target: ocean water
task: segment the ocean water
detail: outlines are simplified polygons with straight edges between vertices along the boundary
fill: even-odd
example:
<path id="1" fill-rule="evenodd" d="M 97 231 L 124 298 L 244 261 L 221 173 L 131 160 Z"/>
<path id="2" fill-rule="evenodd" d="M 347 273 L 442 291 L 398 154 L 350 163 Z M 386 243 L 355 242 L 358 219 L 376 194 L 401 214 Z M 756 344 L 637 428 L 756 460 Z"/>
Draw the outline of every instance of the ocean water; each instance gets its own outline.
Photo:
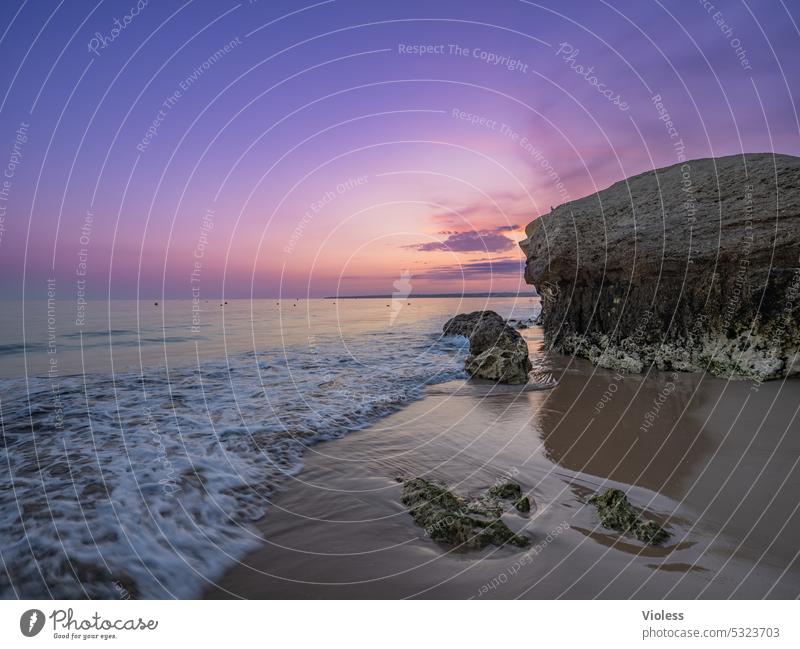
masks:
<path id="1" fill-rule="evenodd" d="M 528 319 L 538 313 L 538 301 L 527 297 L 490 299 L 232 300 L 222 306 L 219 302 L 168 301 L 160 303 L 129 301 L 89 302 L 78 318 L 74 302 L 6 304 L 0 323 L 0 597 L 139 597 L 156 598 L 197 596 L 242 556 L 263 542 L 252 523 L 268 513 L 271 496 L 301 469 L 303 456 L 317 442 L 347 435 L 425 395 L 426 386 L 464 377 L 465 339 L 440 337 L 442 323 L 454 314 L 490 307 L 506 317 Z"/>

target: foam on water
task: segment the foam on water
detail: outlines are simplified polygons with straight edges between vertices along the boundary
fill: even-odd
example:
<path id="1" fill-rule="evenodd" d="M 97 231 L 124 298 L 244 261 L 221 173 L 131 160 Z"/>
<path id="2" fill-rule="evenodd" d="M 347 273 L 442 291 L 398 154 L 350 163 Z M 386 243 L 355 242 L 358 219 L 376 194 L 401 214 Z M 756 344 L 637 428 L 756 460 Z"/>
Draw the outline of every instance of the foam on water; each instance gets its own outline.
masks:
<path id="1" fill-rule="evenodd" d="M 261 542 L 252 522 L 265 514 L 271 496 L 287 477 L 298 472 L 305 447 L 363 427 L 423 394 L 425 386 L 463 376 L 464 339 L 441 339 L 411 328 L 355 336 L 344 349 L 336 336 L 316 338 L 314 344 L 239 355 L 195 367 L 60 378 L 55 395 L 47 378 L 0 380 L 2 427 L 0 465 L 9 477 L 0 481 L 0 595 L 7 597 L 117 597 L 122 593 L 151 598 L 196 596 L 232 563 Z"/>

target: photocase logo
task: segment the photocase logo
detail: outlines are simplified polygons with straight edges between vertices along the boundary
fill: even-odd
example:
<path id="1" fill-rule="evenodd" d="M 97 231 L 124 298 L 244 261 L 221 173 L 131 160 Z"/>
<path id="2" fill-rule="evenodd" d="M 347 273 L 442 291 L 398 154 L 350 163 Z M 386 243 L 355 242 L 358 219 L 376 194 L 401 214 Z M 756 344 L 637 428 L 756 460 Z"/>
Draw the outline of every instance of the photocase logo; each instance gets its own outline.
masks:
<path id="1" fill-rule="evenodd" d="M 27 637 L 32 637 L 37 635 L 42 629 L 45 623 L 45 617 L 43 612 L 37 609 L 31 609 L 24 612 L 20 619 L 20 629 L 23 635 Z"/>
<path id="2" fill-rule="evenodd" d="M 405 302 L 412 290 L 411 278 L 413 274 L 408 270 L 403 270 L 399 279 L 394 281 L 393 285 L 395 289 L 392 294 L 392 298 L 390 318 L 389 326 L 393 325 L 403 307 Z"/>

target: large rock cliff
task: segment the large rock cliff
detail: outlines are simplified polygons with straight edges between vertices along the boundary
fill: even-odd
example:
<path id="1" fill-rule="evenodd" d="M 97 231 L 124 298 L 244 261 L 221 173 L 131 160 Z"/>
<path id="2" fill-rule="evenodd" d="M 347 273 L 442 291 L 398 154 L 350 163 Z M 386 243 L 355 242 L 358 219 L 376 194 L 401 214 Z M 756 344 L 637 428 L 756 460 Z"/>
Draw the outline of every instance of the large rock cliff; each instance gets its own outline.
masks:
<path id="1" fill-rule="evenodd" d="M 530 223 L 520 244 L 527 257 L 526 280 L 537 288 L 543 299 L 542 321 L 549 350 L 583 356 L 602 366 L 636 373 L 654 364 L 661 369 L 694 371 L 707 370 L 714 374 L 761 380 L 799 374 L 800 368 L 800 158 L 785 155 L 749 154 L 691 161 L 631 177 L 593 195 L 561 205 Z"/>

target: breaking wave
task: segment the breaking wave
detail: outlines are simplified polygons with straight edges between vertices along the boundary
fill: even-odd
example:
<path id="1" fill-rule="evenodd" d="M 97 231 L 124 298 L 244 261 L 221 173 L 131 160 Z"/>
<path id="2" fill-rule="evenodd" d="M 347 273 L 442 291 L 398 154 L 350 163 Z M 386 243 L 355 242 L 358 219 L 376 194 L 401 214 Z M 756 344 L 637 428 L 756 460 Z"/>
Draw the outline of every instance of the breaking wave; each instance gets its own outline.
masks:
<path id="1" fill-rule="evenodd" d="M 195 597 L 238 559 L 261 542 L 252 522 L 265 515 L 270 499 L 284 480 L 299 471 L 305 447 L 364 427 L 422 395 L 426 385 L 463 377 L 464 341 L 396 330 L 358 336 L 343 349 L 340 337 L 320 338 L 310 345 L 240 355 L 196 367 L 58 378 L 7 379 L 0 381 L 0 463 L 9 476 L 0 486 L 0 594 L 5 597 L 112 598 L 124 593 L 137 598 Z"/>

